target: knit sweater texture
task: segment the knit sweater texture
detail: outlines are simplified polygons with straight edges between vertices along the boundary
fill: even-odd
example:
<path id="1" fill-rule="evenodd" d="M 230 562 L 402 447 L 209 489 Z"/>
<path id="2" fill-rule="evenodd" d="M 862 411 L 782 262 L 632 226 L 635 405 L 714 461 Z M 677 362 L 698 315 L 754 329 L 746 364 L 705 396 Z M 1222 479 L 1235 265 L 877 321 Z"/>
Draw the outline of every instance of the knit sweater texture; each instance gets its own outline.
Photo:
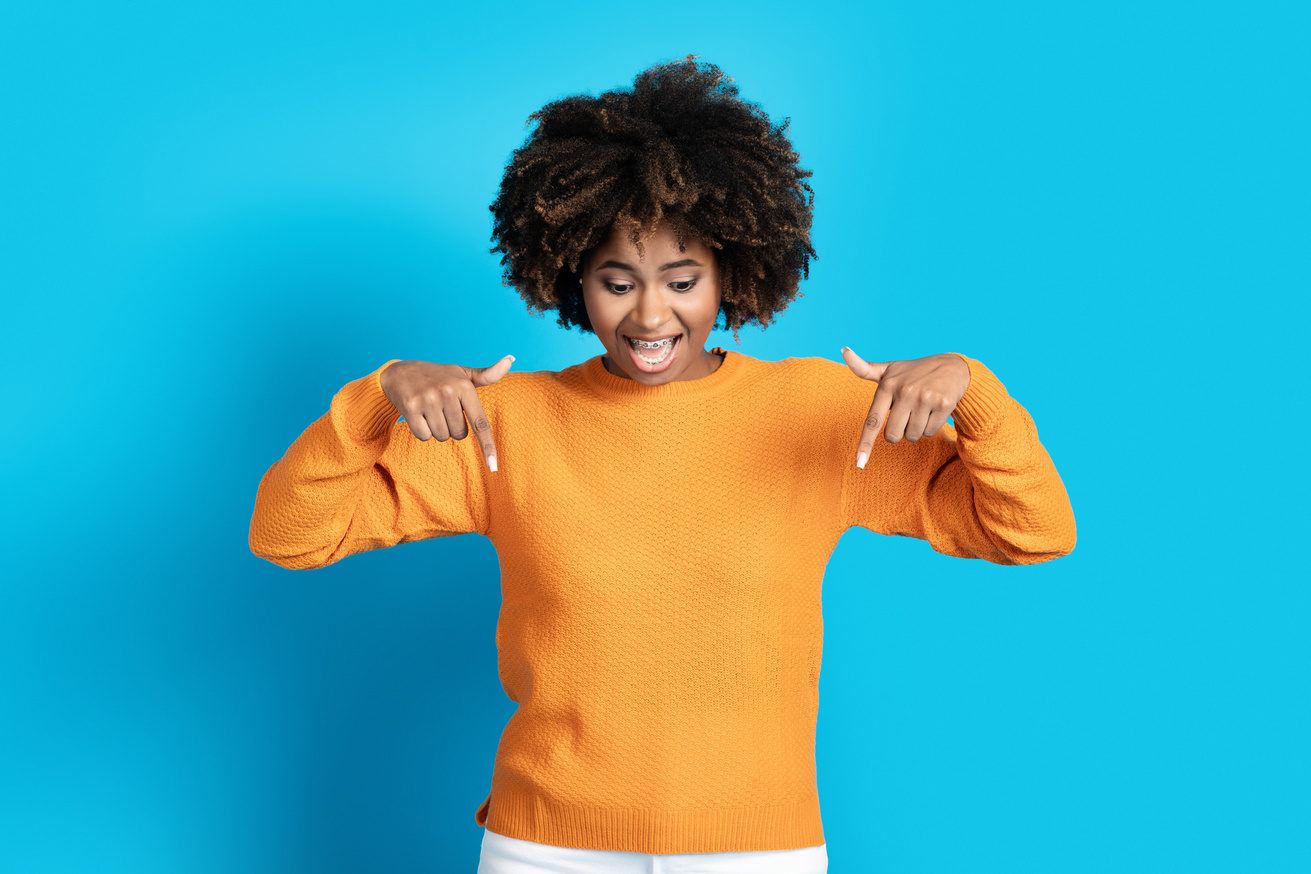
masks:
<path id="1" fill-rule="evenodd" d="M 1076 527 L 1065 489 L 1027 414 L 986 367 L 969 358 L 970 384 L 948 427 L 916 442 L 877 440 L 865 469 L 855 467 L 857 445 L 877 386 L 834 361 L 801 357 L 771 363 L 715 347 L 724 362 L 709 376 L 652 387 L 609 373 L 598 356 L 562 371 L 512 372 L 477 392 L 493 431 L 499 471 L 488 471 L 476 439 L 417 441 L 381 389 L 380 370 L 346 385 L 261 480 L 250 530 L 251 550 L 285 568 L 319 568 L 358 552 L 429 538 L 475 532 L 490 538 L 500 559 L 502 602 L 496 633 L 499 675 L 506 694 L 519 705 L 500 738 L 488 797 L 475 813 L 477 823 L 506 836 L 560 846 L 665 854 L 792 849 L 825 843 L 816 783 L 815 737 L 822 644 L 821 585 L 826 563 L 843 532 L 852 526 L 926 540 L 938 553 L 1025 565 L 1069 553 Z"/>

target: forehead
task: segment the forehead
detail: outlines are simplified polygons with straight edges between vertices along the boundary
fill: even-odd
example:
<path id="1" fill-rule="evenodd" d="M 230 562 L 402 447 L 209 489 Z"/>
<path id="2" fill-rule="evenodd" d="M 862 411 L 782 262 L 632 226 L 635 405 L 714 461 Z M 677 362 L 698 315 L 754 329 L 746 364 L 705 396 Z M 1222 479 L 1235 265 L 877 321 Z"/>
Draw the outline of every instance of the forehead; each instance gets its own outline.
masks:
<path id="1" fill-rule="evenodd" d="M 698 260 L 714 258 L 713 250 L 701 241 L 690 237 L 685 239 L 680 251 L 675 231 L 666 223 L 661 221 L 652 232 L 641 237 L 641 250 L 633 243 L 628 228 L 616 225 L 611 228 L 605 239 L 593 252 L 594 256 L 618 257 L 630 262 L 652 262 L 669 260 L 668 255 L 682 252 L 684 257 L 691 257 Z"/>

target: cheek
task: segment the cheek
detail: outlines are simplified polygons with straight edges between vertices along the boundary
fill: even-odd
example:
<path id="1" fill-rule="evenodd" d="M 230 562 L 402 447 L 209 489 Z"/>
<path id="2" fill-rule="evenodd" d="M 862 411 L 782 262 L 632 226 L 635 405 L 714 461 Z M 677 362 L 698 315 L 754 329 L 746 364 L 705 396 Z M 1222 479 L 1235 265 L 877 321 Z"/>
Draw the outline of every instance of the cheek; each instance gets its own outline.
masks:
<path id="1" fill-rule="evenodd" d="M 718 287 L 716 287 L 711 294 L 707 295 L 702 310 L 702 320 L 707 327 L 707 333 L 718 318 L 721 307 L 722 299 Z"/>
<path id="2" fill-rule="evenodd" d="M 612 307 L 606 307 L 607 300 L 591 293 L 583 292 L 583 302 L 590 322 L 595 333 L 605 341 L 613 334 L 616 321 Z"/>

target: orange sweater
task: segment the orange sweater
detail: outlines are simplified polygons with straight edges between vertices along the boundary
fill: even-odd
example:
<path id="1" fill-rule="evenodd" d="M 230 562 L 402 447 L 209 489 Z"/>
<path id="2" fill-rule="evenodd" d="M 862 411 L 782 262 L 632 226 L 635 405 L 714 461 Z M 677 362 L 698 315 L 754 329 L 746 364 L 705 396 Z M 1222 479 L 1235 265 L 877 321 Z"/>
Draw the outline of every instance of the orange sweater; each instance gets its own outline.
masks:
<path id="1" fill-rule="evenodd" d="M 513 372 L 477 392 L 493 429 L 500 472 L 488 472 L 475 439 L 418 442 L 380 389 L 379 371 L 347 385 L 261 480 L 250 531 L 253 552 L 288 569 L 318 568 L 355 553 L 420 539 L 478 531 L 491 539 L 499 555 L 503 601 L 496 633 L 499 673 L 505 692 L 518 704 L 501 737 L 488 796 L 476 821 L 502 835 L 561 846 L 666 854 L 789 849 L 824 844 L 816 782 L 814 748 L 822 642 L 821 583 L 827 560 L 843 532 L 851 526 L 926 539 L 939 552 L 1009 564 L 1045 561 L 1071 551 L 1076 533 L 1068 497 L 1029 416 L 987 369 L 968 358 L 972 379 L 949 427 L 915 443 L 878 441 L 864 470 L 855 467 L 856 446 L 876 387 L 837 362 L 812 357 L 769 362 L 716 348 L 725 362 L 710 376 L 653 387 L 609 374 L 598 356 L 560 372 Z"/>

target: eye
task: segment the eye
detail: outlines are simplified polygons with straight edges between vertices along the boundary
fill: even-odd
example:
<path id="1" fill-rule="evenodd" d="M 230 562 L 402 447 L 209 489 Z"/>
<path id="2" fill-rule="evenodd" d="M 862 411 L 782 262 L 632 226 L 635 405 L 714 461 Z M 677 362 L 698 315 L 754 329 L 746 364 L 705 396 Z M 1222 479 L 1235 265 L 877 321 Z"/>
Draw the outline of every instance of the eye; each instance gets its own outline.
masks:
<path id="1" fill-rule="evenodd" d="M 623 294 L 632 289 L 633 285 L 629 284 L 608 282 L 603 280 L 603 284 L 606 289 L 616 294 Z"/>
<path id="2" fill-rule="evenodd" d="M 669 287 L 676 291 L 685 293 L 690 291 L 696 284 L 697 280 L 693 279 L 692 280 L 678 281 L 669 283 Z"/>

